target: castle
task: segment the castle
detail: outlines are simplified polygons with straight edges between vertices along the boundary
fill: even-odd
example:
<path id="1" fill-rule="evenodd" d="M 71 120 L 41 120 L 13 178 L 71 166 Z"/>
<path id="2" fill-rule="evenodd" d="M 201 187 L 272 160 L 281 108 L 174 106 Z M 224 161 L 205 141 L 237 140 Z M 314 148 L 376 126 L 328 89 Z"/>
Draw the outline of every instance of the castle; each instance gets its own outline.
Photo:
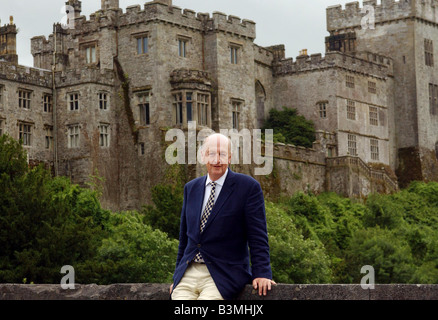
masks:
<path id="1" fill-rule="evenodd" d="M 434 42 L 438 44 L 438 0 L 382 0 L 379 6 L 376 0 L 363 1 L 363 8 L 356 2 L 327 8 L 327 24 L 326 53 L 308 55 L 304 49 L 296 59 L 286 58 L 284 45 L 262 47 L 255 44 L 256 34 L 255 22 L 219 12 L 205 14 L 175 7 L 170 0 L 157 0 L 120 9 L 118 0 L 102 0 L 101 9 L 87 17 L 81 15 L 81 0 L 70 0 L 65 3 L 75 10 L 69 13 L 69 23 L 74 23 L 74 28 L 65 28 L 57 23 L 48 39 L 39 35 L 31 39 L 31 49 L 34 60 L 34 68 L 17 65 L 16 27 L 12 20 L 0 29 L 0 134 L 7 133 L 23 141 L 31 165 L 43 162 L 57 175 L 70 176 L 73 182 L 84 184 L 95 171 L 105 179 L 102 200 L 103 206 L 116 210 L 138 208 L 149 201 L 151 187 L 159 183 L 167 183 L 165 176 L 168 165 L 163 159 L 165 133 L 170 128 L 187 129 L 188 121 L 197 121 L 197 131 L 205 128 L 252 129 L 261 127 L 271 108 L 291 107 L 315 123 L 317 139 L 311 149 L 277 143 L 274 147 L 274 170 L 269 176 L 256 176 L 267 196 L 290 194 L 299 190 L 318 192 L 333 191 L 349 196 L 365 196 L 372 192 L 392 192 L 414 180 L 438 180 L 438 77 L 434 71 Z M 206 173 L 200 165 L 186 165 L 187 179 Z M 240 171 L 254 175 L 254 166 L 237 166 Z"/>

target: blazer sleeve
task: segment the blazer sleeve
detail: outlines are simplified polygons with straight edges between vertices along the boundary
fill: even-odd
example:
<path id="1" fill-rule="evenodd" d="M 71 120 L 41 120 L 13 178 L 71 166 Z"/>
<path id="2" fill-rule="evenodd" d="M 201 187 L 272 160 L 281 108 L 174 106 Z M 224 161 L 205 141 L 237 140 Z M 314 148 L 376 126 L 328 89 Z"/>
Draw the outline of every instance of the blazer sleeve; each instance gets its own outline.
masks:
<path id="1" fill-rule="evenodd" d="M 179 244 L 177 256 L 176 267 L 178 266 L 184 254 L 185 249 L 187 245 L 187 227 L 186 214 L 187 192 L 187 186 L 184 187 L 184 192 L 183 205 L 181 213 L 180 229 L 179 240 Z"/>
<path id="2" fill-rule="evenodd" d="M 251 260 L 252 278 L 265 278 L 272 279 L 272 273 L 270 263 L 270 258 L 269 249 L 267 228 L 265 208 L 263 192 L 259 183 L 255 181 L 251 188 L 245 204 L 245 217 L 247 236 Z"/>

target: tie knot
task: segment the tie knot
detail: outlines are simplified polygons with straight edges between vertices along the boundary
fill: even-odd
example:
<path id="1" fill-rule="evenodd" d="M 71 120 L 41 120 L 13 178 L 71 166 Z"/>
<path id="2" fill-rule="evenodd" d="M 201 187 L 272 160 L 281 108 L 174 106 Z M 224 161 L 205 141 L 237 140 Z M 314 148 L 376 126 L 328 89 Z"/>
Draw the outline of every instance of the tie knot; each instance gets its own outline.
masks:
<path id="1" fill-rule="evenodd" d="M 216 182 L 212 181 L 209 183 L 212 187 L 213 188 L 217 187 L 216 186 Z"/>

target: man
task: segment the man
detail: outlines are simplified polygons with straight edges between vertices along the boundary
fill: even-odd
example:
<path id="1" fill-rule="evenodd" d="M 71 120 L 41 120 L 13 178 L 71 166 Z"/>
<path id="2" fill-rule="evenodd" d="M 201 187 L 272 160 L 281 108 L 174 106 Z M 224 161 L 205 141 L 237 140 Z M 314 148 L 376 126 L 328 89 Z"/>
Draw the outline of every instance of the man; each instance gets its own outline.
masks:
<path id="1" fill-rule="evenodd" d="M 170 292 L 173 300 L 208 300 L 235 299 L 247 283 L 252 283 L 254 288 L 261 294 L 266 295 L 267 291 L 271 290 L 272 278 L 263 194 L 259 183 L 251 177 L 231 171 L 228 167 L 231 160 L 231 140 L 220 134 L 213 134 L 206 138 L 201 149 L 202 158 L 209 175 L 189 181 L 184 188 L 184 201 L 181 215 L 180 238 L 176 267 Z"/>

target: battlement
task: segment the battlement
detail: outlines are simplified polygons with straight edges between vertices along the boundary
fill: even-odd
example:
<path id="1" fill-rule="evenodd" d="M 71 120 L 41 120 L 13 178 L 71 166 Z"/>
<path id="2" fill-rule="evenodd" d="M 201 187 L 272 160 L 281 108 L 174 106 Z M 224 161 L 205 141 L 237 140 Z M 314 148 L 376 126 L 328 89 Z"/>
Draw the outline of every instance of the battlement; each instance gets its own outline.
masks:
<path id="1" fill-rule="evenodd" d="M 361 28 L 361 23 L 371 12 L 367 10 L 367 6 L 373 6 L 375 22 L 376 25 L 408 18 L 415 17 L 433 22 L 438 24 L 438 0 L 381 0 L 381 4 L 377 6 L 377 0 L 363 0 L 363 5 L 361 8 L 358 1 L 352 2 L 345 4 L 345 9 L 340 5 L 331 6 L 326 9 L 327 17 L 327 30 L 332 33 L 333 32 L 349 29 Z"/>
<path id="2" fill-rule="evenodd" d="M 114 71 L 109 69 L 85 68 L 81 69 L 69 70 L 55 73 L 55 81 L 58 88 L 74 86 L 74 85 L 82 84 L 80 85 L 92 83 L 95 84 L 99 84 L 109 86 L 114 86 Z"/>
<path id="3" fill-rule="evenodd" d="M 308 72 L 322 70 L 332 68 L 340 68 L 381 78 L 385 78 L 389 76 L 393 76 L 393 62 L 391 58 L 385 56 L 367 52 L 358 52 L 355 56 L 337 52 L 327 52 L 324 58 L 321 54 L 304 55 L 298 56 L 294 62 L 292 58 L 283 59 L 274 64 L 274 74 L 277 76 L 303 72 Z"/>
<path id="4" fill-rule="evenodd" d="M 257 63 L 271 67 L 273 62 L 275 58 L 275 55 L 273 51 L 268 48 L 262 47 L 256 44 L 254 44 L 254 59 Z"/>
<path id="5" fill-rule="evenodd" d="M 48 70 L 41 69 L 18 65 L 0 61 L 0 79 L 15 81 L 25 84 L 33 85 L 51 88 L 52 84 L 52 73 Z"/>
<path id="6" fill-rule="evenodd" d="M 152 1 L 145 3 L 143 9 L 138 5 L 132 5 L 126 8 L 124 13 L 122 9 L 116 8 L 105 10 L 100 10 L 90 15 L 89 20 L 84 16 L 75 17 L 75 29 L 70 31 L 72 34 L 96 32 L 102 28 L 117 25 L 120 27 L 150 22 L 162 22 L 187 28 L 204 31 L 219 31 L 234 34 L 252 39 L 255 39 L 255 22 L 237 17 L 232 15 L 228 16 L 220 12 L 213 12 L 212 17 L 207 13 L 198 13 L 189 9 L 182 9 L 176 6 L 166 4 L 165 2 Z"/>

